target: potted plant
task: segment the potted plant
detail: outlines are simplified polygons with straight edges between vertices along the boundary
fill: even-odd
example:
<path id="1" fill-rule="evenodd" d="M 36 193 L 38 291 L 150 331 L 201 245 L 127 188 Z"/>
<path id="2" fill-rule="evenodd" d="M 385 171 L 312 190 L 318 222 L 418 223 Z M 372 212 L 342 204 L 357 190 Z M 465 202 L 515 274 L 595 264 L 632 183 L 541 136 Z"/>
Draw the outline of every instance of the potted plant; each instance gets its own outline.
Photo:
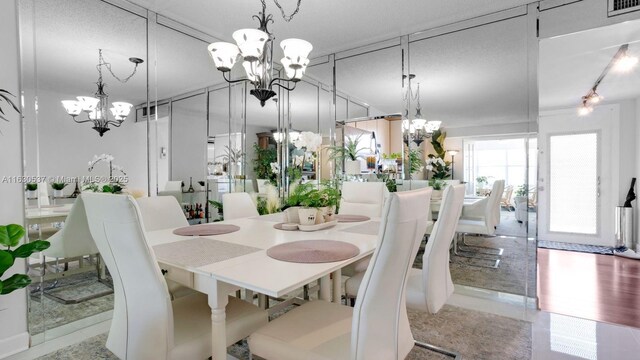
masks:
<path id="1" fill-rule="evenodd" d="M 307 193 L 313 189 L 313 184 L 310 183 L 300 184 L 295 183 L 291 188 L 288 196 L 282 209 L 285 213 L 285 222 L 292 223 L 300 223 L 299 210 L 301 207 Z"/>
<path id="2" fill-rule="evenodd" d="M 421 157 L 422 153 L 422 151 L 418 149 L 409 149 L 408 152 L 409 164 L 410 170 L 410 174 L 416 174 L 416 175 L 423 170 L 423 161 Z"/>
<path id="3" fill-rule="evenodd" d="M 0 226 L 0 244 L 5 248 L 0 250 L 0 279 L 5 272 L 13 266 L 16 258 L 26 258 L 35 252 L 42 251 L 50 247 L 50 242 L 39 240 L 23 244 L 18 246 L 25 233 L 25 229 L 22 226 L 15 224 Z M 30 277 L 25 274 L 15 274 L 5 279 L 0 280 L 0 295 L 5 295 L 27 286 L 31 283 Z"/>
<path id="4" fill-rule="evenodd" d="M 321 208 L 327 205 L 326 197 L 321 191 L 316 189 L 313 189 L 305 194 L 301 202 L 302 208 L 298 209 L 300 224 L 305 225 L 312 225 L 324 222 L 323 212 Z"/>
<path id="5" fill-rule="evenodd" d="M 321 190 L 324 195 L 323 198 L 325 202 L 323 210 L 323 215 L 325 222 L 329 222 L 334 220 L 336 211 L 341 197 L 340 191 L 337 182 L 328 181 L 323 183 L 323 190 Z"/>
<path id="6" fill-rule="evenodd" d="M 431 197 L 434 199 L 441 199 L 442 197 L 443 191 L 446 186 L 446 182 L 442 180 L 433 178 L 429 180 L 429 186 L 433 188 Z"/>
<path id="7" fill-rule="evenodd" d="M 341 146 L 333 146 L 329 148 L 330 159 L 335 161 L 337 163 L 342 163 L 344 160 L 345 166 L 344 170 L 346 174 L 360 174 L 361 170 L 361 164 L 359 159 L 364 157 L 359 153 L 368 149 L 365 147 L 358 147 L 361 138 L 364 134 L 360 134 L 354 137 L 347 136 L 343 145 Z"/>
<path id="8" fill-rule="evenodd" d="M 55 197 L 59 198 L 64 197 L 64 193 L 63 190 L 67 185 L 66 183 L 60 182 L 55 182 L 51 184 L 51 186 L 53 190 L 53 197 Z"/>
<path id="9" fill-rule="evenodd" d="M 26 194 L 27 198 L 32 199 L 36 198 L 37 196 L 36 192 L 37 190 L 38 184 L 36 183 L 26 183 Z"/>

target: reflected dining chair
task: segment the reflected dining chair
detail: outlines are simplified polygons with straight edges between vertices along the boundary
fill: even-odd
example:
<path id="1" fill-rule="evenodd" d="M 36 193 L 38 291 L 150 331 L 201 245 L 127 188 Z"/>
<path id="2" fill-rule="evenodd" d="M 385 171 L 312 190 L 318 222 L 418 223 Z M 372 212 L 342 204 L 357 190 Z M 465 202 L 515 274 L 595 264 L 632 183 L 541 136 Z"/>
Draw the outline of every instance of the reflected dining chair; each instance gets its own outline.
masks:
<path id="1" fill-rule="evenodd" d="M 56 279 L 62 277 L 89 271 L 96 271 L 97 275 L 98 281 L 102 280 L 103 272 L 100 263 L 99 251 L 90 232 L 85 211 L 85 207 L 82 198 L 77 198 L 73 204 L 61 230 L 49 237 L 50 247 L 42 252 L 46 262 L 47 257 L 56 259 L 56 262 L 62 261 L 65 265 L 63 271 L 58 268 L 53 272 L 46 272 L 49 267 L 45 267 L 44 280 Z M 77 303 L 111 293 L 111 291 L 107 291 L 99 294 L 92 294 L 88 297 L 68 301 L 52 293 L 47 293 L 48 296 L 53 297 L 63 303 Z M 85 257 L 96 256 L 95 267 L 83 267 Z M 79 264 L 78 268 L 69 269 L 68 263 L 77 260 Z"/>
<path id="2" fill-rule="evenodd" d="M 380 217 L 382 212 L 385 200 L 389 195 L 385 182 L 344 182 L 342 185 L 342 196 L 339 209 L 339 214 L 358 215 L 368 216 L 374 218 Z"/>
<path id="3" fill-rule="evenodd" d="M 223 202 L 223 216 L 225 220 L 231 220 L 241 218 L 246 218 L 255 216 L 259 216 L 256 206 L 248 193 L 244 192 L 237 192 L 235 193 L 230 193 L 224 194 L 222 198 Z"/>
<path id="4" fill-rule="evenodd" d="M 449 250 L 455 233 L 456 225 L 461 213 L 464 199 L 465 185 L 447 186 L 443 194 L 441 209 L 441 215 L 435 224 L 423 255 L 423 269 L 410 269 L 406 293 L 407 308 L 435 314 L 443 307 L 455 289 L 452 280 L 449 265 Z M 424 342 L 416 341 L 416 345 L 457 359 L 460 358 L 458 354 Z"/>
<path id="5" fill-rule="evenodd" d="M 144 197 L 136 199 L 141 215 L 141 224 L 145 232 L 190 226 L 182 210 L 180 205 L 174 196 L 156 196 L 154 197 Z M 173 299 L 193 293 L 194 291 L 173 281 L 167 279 L 166 281 L 170 294 Z"/>
<path id="6" fill-rule="evenodd" d="M 361 215 L 376 218 L 380 217 L 384 206 L 385 200 L 389 197 L 389 192 L 384 182 L 344 182 L 342 185 L 342 191 L 339 209 L 339 214 L 356 215 Z M 342 272 L 344 275 L 351 276 L 356 273 L 365 271 L 370 261 L 370 257 L 366 257 L 355 263 L 343 268 Z"/>
<path id="7" fill-rule="evenodd" d="M 514 189 L 513 185 L 505 186 L 500 202 L 501 207 L 505 207 L 507 211 L 511 210 L 512 203 L 511 198 L 512 200 L 513 189 Z"/>
<path id="8" fill-rule="evenodd" d="M 182 189 L 182 181 L 168 181 L 165 185 L 164 190 L 158 192 L 159 197 L 160 196 L 172 196 L 176 199 L 179 204 L 182 203 L 183 196 Z"/>
<path id="9" fill-rule="evenodd" d="M 496 180 L 493 184 L 491 194 L 486 198 L 476 202 L 471 205 L 464 205 L 461 216 L 456 228 L 456 232 L 462 235 L 462 243 L 467 246 L 478 248 L 492 249 L 483 253 L 491 255 L 501 256 L 504 250 L 501 248 L 490 247 L 475 245 L 470 245 L 465 242 L 466 234 L 474 234 L 488 236 L 493 236 L 500 221 L 500 201 L 504 190 L 505 180 Z M 454 253 L 459 256 L 468 257 L 476 257 L 473 255 L 468 255 L 460 254 L 458 250 L 465 251 L 457 246 L 457 241 L 454 241 Z M 489 267 L 497 268 L 500 261 L 499 259 L 489 259 L 494 263 Z"/>
<path id="10" fill-rule="evenodd" d="M 251 335 L 248 341 L 251 353 L 267 359 L 287 360 L 312 359 L 316 360 L 363 359 L 394 360 L 405 359 L 414 345 L 405 304 L 405 290 L 409 271 L 424 233 L 428 210 L 424 205 L 429 193 L 426 189 L 391 194 L 383 210 L 378 242 L 369 267 L 364 276 L 355 308 L 319 300 L 308 302 L 272 321 Z"/>
<path id="11" fill-rule="evenodd" d="M 50 202 L 48 190 L 49 184 L 45 181 L 38 184 L 37 192 L 38 194 L 38 205 L 41 206 L 49 206 Z"/>
<path id="12" fill-rule="evenodd" d="M 197 293 L 171 301 L 167 287 L 153 251 L 149 245 L 141 225 L 141 214 L 136 201 L 130 196 L 96 193 L 82 193 L 90 230 L 113 278 L 115 293 L 113 318 L 106 345 L 119 359 L 207 359 L 212 353 L 211 312 L 206 295 Z M 267 312 L 230 296 L 226 311 L 227 346 L 240 340 L 267 322 Z"/>

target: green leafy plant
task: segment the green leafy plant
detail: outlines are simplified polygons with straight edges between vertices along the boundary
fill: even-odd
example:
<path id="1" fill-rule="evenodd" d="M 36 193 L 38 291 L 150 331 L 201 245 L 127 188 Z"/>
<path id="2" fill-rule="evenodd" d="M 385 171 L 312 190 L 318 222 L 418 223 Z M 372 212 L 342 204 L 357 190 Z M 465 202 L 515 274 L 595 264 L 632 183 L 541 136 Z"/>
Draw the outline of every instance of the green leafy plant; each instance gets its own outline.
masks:
<path id="1" fill-rule="evenodd" d="M 397 192 L 397 184 L 395 180 L 388 175 L 390 174 L 380 173 L 382 174 L 377 174 L 377 178 L 383 181 L 384 182 L 389 192 Z"/>
<path id="2" fill-rule="evenodd" d="M 439 129 L 439 130 L 434 131 L 431 138 L 431 145 L 432 145 L 437 156 L 438 157 L 444 160 L 446 154 L 446 150 L 444 148 L 444 142 L 446 138 L 446 132 L 441 132 L 443 131 Z"/>
<path id="3" fill-rule="evenodd" d="M 410 170 L 411 174 L 421 170 L 423 163 L 422 156 L 421 158 L 422 152 L 422 151 L 418 149 L 410 149 L 408 152 Z"/>
<path id="4" fill-rule="evenodd" d="M 278 175 L 272 171 L 271 163 L 277 162 L 277 153 L 275 148 L 268 148 L 264 149 L 257 145 L 259 144 L 254 143 L 254 150 L 256 157 L 252 160 L 253 164 L 253 169 L 257 179 L 268 179 L 273 185 L 277 184 L 277 179 Z"/>
<path id="5" fill-rule="evenodd" d="M 26 183 L 26 190 L 29 191 L 35 191 L 37 190 L 38 184 L 36 183 Z"/>
<path id="6" fill-rule="evenodd" d="M 51 184 L 51 187 L 55 190 L 62 190 L 69 184 L 65 183 L 61 183 L 55 182 Z"/>
<path id="7" fill-rule="evenodd" d="M 10 225 L 0 226 L 0 244 L 7 249 L 0 249 L 0 279 L 5 272 L 13 266 L 16 258 L 28 258 L 31 254 L 48 249 L 51 243 L 41 240 L 31 242 L 18 246 L 25 233 L 24 227 L 16 224 L 8 224 Z M 23 274 L 14 274 L 8 278 L 0 281 L 0 295 L 4 295 L 25 287 L 31 283 L 30 276 Z"/>
<path id="8" fill-rule="evenodd" d="M 488 178 L 485 176 L 480 176 L 476 178 L 476 183 L 479 185 L 484 185 L 488 184 Z"/>
<path id="9" fill-rule="evenodd" d="M 6 90 L 2 89 L 0 89 L 0 119 L 1 119 L 8 122 L 8 118 L 5 117 L 6 113 L 5 112 L 2 108 L 2 101 L 4 101 L 8 103 L 16 112 L 20 114 L 21 113 L 18 107 L 17 106 L 10 97 L 15 97 L 14 95 Z"/>
<path id="10" fill-rule="evenodd" d="M 515 196 L 523 196 L 521 197 L 527 196 L 527 194 L 528 188 L 526 184 L 521 184 L 523 185 L 518 186 L 515 192 Z"/>
<path id="11" fill-rule="evenodd" d="M 218 215 L 219 215 L 218 219 L 214 220 L 214 222 L 221 221 L 223 221 L 223 205 L 221 202 L 213 200 L 210 200 L 208 201 L 212 208 L 217 210 Z"/>
<path id="12" fill-rule="evenodd" d="M 308 193 L 314 189 L 312 183 L 306 183 L 304 184 L 298 184 L 292 188 L 283 208 L 283 210 L 289 207 L 296 206 L 301 206 L 304 199 L 307 193 Z"/>
<path id="13" fill-rule="evenodd" d="M 431 178 L 428 183 L 433 189 L 434 190 L 443 190 L 446 185 L 446 182 L 442 180 L 434 178 Z"/>
<path id="14" fill-rule="evenodd" d="M 388 160 L 402 158 L 402 154 L 399 152 L 395 152 L 390 154 L 383 153 L 382 156 L 383 159 Z"/>
<path id="15" fill-rule="evenodd" d="M 354 161 L 364 156 L 359 153 L 369 148 L 363 147 L 358 148 L 359 142 L 363 135 L 364 134 L 360 134 L 355 137 L 346 137 L 344 145 L 340 146 L 333 146 L 329 147 L 329 155 L 330 159 L 340 162 L 344 160 L 350 160 Z"/>
<path id="16" fill-rule="evenodd" d="M 227 162 L 236 163 L 240 162 L 244 159 L 245 155 L 241 150 L 242 149 L 231 149 L 229 146 L 225 145 L 225 154 L 221 155 L 218 156 L 218 158 L 222 157 L 223 158 L 223 162 Z"/>

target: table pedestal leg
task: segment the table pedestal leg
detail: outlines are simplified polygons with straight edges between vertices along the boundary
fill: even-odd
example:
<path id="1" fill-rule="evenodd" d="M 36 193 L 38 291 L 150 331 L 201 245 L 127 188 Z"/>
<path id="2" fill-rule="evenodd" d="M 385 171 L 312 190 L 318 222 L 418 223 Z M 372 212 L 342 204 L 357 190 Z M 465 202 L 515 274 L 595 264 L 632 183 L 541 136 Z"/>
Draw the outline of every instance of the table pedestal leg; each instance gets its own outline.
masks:
<path id="1" fill-rule="evenodd" d="M 341 273 L 341 269 L 338 269 L 331 274 L 333 287 L 333 302 L 336 303 L 340 304 L 341 302 L 342 288 Z"/>
<path id="2" fill-rule="evenodd" d="M 216 283 L 208 294 L 208 302 L 212 313 L 211 317 L 212 325 L 212 360 L 222 360 L 227 359 L 226 330 L 226 311 L 225 309 L 228 302 L 227 293 L 223 290 L 225 286 L 219 286 Z"/>
<path id="3" fill-rule="evenodd" d="M 327 275 L 321 278 L 320 277 L 319 285 L 320 283 L 319 298 L 320 300 L 329 301 L 331 301 L 331 282 L 330 275 Z"/>

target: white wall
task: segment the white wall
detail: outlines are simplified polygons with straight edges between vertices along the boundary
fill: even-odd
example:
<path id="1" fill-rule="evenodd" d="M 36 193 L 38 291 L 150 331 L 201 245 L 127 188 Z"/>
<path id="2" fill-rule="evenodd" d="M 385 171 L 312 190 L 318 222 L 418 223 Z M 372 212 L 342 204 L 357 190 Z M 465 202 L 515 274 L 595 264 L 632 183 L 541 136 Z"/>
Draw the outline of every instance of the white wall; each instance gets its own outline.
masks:
<path id="1" fill-rule="evenodd" d="M 34 124 L 36 119 L 28 113 L 25 117 L 25 145 L 27 153 L 26 164 L 26 174 L 44 176 L 109 176 L 108 164 L 98 164 L 92 172 L 88 172 L 88 162 L 96 155 L 106 153 L 114 156 L 114 164 L 122 166 L 130 180 L 126 188 L 147 191 L 146 122 L 135 123 L 133 118 L 127 119 L 119 128 L 113 127 L 101 137 L 92 127 L 91 123 L 77 124 L 66 113 L 60 103 L 62 99 L 75 98 L 74 94 L 64 94 L 39 89 L 38 94 L 38 112 L 37 135 Z M 64 189 L 68 195 L 74 190 L 72 185 Z M 121 175 L 114 172 L 114 176 Z"/>
<path id="2" fill-rule="evenodd" d="M 640 180 L 640 144 L 637 144 L 637 140 L 640 139 L 640 126 L 636 126 L 635 137 L 636 141 L 635 156 L 635 175 L 638 180 Z M 634 206 L 635 204 L 635 213 L 636 217 L 635 226 L 635 239 L 638 239 L 640 232 L 640 209 L 638 205 L 640 200 L 636 200 Z M 640 97 L 636 101 L 636 119 L 640 119 Z M 638 190 L 640 186 L 636 184 L 636 195 L 639 194 Z"/>
<path id="3" fill-rule="evenodd" d="M 618 201 L 619 205 L 623 205 L 632 178 L 636 176 L 637 170 L 637 141 L 638 137 L 636 136 L 638 115 L 636 107 L 636 104 L 640 99 L 631 99 L 618 102 L 620 106 L 620 119 L 619 152 L 620 156 L 619 185 L 619 196 Z"/>
<path id="4" fill-rule="evenodd" d="M 26 291 L 20 290 L 4 296 L 0 296 L 0 348 L 0 359 L 28 348 L 29 340 L 26 317 L 27 310 L 26 301 Z M 17 95 L 19 88 L 18 38 L 15 1 L 0 1 L 0 49 L 0 88 L 5 89 Z M 11 110 L 5 110 L 11 122 L 0 121 L 0 173 L 0 177 L 7 176 L 20 176 L 22 172 L 20 117 Z M 0 182 L 0 224 L 17 223 L 24 224 L 24 207 L 22 185 L 4 183 Z M 14 267 L 6 274 L 5 278 L 15 272 L 25 272 L 25 261 L 18 261 Z M 7 109 L 5 102 L 2 109 Z"/>

